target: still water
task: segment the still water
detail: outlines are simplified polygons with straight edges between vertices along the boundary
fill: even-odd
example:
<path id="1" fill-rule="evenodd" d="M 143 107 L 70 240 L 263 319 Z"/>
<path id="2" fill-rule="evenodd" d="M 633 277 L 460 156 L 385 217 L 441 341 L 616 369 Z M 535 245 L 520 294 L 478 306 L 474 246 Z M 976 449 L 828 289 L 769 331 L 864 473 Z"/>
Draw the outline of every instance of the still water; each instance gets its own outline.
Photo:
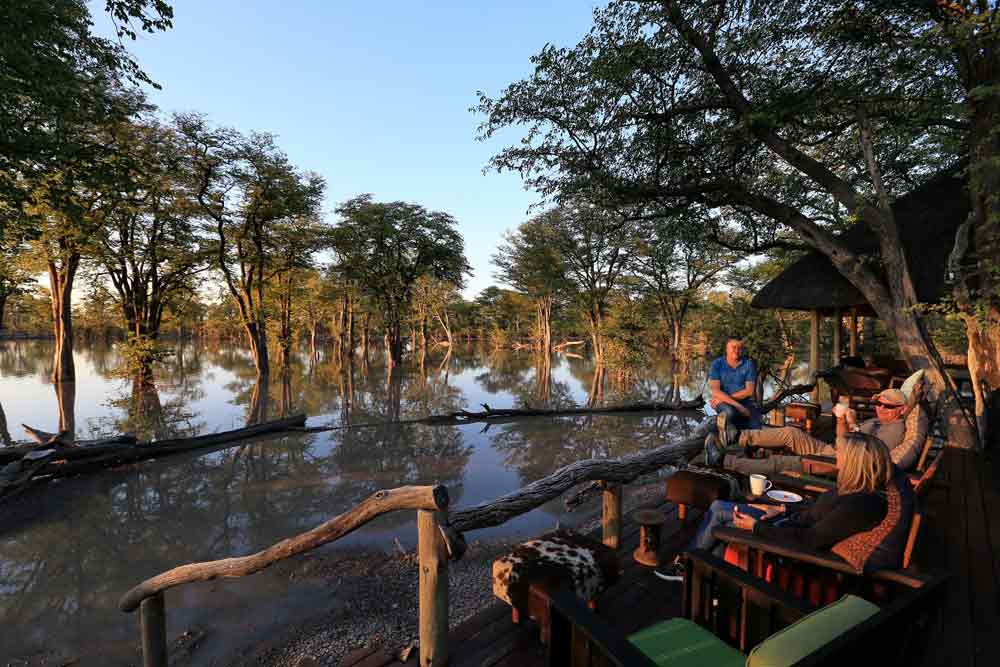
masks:
<path id="1" fill-rule="evenodd" d="M 180 564 L 251 553 L 310 528 L 347 509 L 378 489 L 410 484 L 444 483 L 451 491 L 453 509 L 496 498 L 580 458 L 618 456 L 647 449 L 689 432 L 696 424 L 675 415 L 539 418 L 492 425 L 435 426 L 392 422 L 465 409 L 586 405 L 689 398 L 704 391 L 704 365 L 700 360 L 676 373 L 668 361 L 654 362 L 631 379 L 596 376 L 591 360 L 577 355 L 556 355 L 546 362 L 531 353 L 500 353 L 470 347 L 409 358 L 401 369 L 388 374 L 380 353 L 343 362 L 321 351 L 298 355 L 290 372 L 273 376 L 268 386 L 258 386 L 251 361 L 243 351 L 218 343 L 184 342 L 158 371 L 155 388 L 142 389 L 118 374 L 120 360 L 113 345 L 77 343 L 77 383 L 58 392 L 49 381 L 53 345 L 47 341 L 0 341 L 0 439 L 22 440 L 21 422 L 51 432 L 70 427 L 80 439 L 131 431 L 146 441 L 235 429 L 254 420 L 304 412 L 310 425 L 355 425 L 349 429 L 274 438 L 248 445 L 165 459 L 48 485 L 0 508 L 0 664 L 76 658 L 79 664 L 127 664 L 136 662 L 137 619 L 117 611 L 117 598 L 139 581 Z M 267 571 L 241 580 L 186 587 L 168 594 L 168 632 L 195 623 L 247 613 L 280 620 L 282 607 L 318 594 Z M 327 549 L 390 549 L 397 539 L 409 547 L 416 541 L 412 512 L 386 515 Z M 469 539 L 532 534 L 573 520 L 556 500 L 503 526 L 474 532 Z"/>

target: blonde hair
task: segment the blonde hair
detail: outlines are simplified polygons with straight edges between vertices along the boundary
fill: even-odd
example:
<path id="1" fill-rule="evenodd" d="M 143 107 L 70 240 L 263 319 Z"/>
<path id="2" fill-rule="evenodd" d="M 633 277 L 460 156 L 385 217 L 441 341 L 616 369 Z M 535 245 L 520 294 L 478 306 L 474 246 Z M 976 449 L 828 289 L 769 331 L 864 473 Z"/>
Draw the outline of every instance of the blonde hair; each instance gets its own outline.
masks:
<path id="1" fill-rule="evenodd" d="M 837 484 L 839 494 L 882 492 L 892 475 L 893 466 L 888 448 L 879 438 L 868 434 L 856 432 L 846 435 L 843 445 L 842 461 L 838 471 Z"/>

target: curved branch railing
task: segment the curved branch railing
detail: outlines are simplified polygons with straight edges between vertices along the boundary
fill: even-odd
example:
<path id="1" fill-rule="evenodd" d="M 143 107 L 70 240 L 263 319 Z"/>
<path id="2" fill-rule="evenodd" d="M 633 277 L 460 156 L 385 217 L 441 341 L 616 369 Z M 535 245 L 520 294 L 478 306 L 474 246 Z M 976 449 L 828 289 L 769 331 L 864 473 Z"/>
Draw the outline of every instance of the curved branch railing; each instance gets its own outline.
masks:
<path id="1" fill-rule="evenodd" d="M 167 665 L 164 591 L 177 586 L 202 581 L 251 575 L 279 561 L 340 539 L 384 513 L 401 510 L 417 510 L 420 593 L 420 665 L 446 664 L 448 653 L 447 561 L 459 559 L 466 549 L 462 532 L 500 525 L 549 501 L 579 484 L 593 480 L 604 493 L 602 526 L 604 543 L 617 549 L 621 531 L 621 485 L 668 465 L 689 459 L 701 450 L 704 437 L 713 422 L 707 419 L 696 429 L 694 435 L 679 442 L 671 442 L 648 452 L 614 459 L 588 459 L 570 464 L 514 492 L 485 503 L 448 515 L 449 495 L 445 486 L 402 487 L 377 492 L 353 508 L 306 532 L 279 542 L 264 550 L 247 556 L 183 565 L 145 580 L 127 592 L 118 603 L 124 613 L 139 609 L 145 667 L 158 667 Z"/>

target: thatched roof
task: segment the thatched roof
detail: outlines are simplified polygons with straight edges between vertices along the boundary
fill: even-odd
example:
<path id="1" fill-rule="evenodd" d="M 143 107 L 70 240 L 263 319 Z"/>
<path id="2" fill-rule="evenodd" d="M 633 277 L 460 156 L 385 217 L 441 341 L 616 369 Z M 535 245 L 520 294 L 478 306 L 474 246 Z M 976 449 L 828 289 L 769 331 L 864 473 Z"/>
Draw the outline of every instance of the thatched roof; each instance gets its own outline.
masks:
<path id="1" fill-rule="evenodd" d="M 936 177 L 895 201 L 892 205 L 903 242 L 918 297 L 921 302 L 933 303 L 939 301 L 945 290 L 945 275 L 947 258 L 953 247 L 956 229 L 968 217 L 969 199 L 963 181 L 951 172 Z M 855 307 L 859 314 L 873 314 L 872 309 L 858 290 L 836 270 L 826 257 L 816 252 L 810 252 L 787 268 L 768 283 L 755 295 L 751 305 L 758 308 L 811 310 L 816 309 L 829 313 L 835 308 L 846 309 Z M 878 244 L 873 231 L 863 220 L 841 234 L 840 238 L 852 251 L 869 256 L 877 256 Z"/>

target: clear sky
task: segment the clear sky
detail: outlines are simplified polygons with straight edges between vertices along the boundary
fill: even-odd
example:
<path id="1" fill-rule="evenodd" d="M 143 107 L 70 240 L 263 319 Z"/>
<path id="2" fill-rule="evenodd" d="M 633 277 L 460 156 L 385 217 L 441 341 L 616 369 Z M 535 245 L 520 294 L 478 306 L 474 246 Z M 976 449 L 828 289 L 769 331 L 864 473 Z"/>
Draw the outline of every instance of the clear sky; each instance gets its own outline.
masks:
<path id="1" fill-rule="evenodd" d="M 143 37 L 128 46 L 145 70 L 164 88 L 150 93 L 150 99 L 164 111 L 201 111 L 216 124 L 275 133 L 294 165 L 323 174 L 327 181 L 326 210 L 355 195 L 370 192 L 379 200 L 406 200 L 449 213 L 457 219 L 474 272 L 464 293 L 468 298 L 493 283 L 490 258 L 502 233 L 523 221 L 537 194 L 524 189 L 518 174 L 481 173 L 491 155 L 521 137 L 515 131 L 484 144 L 474 140 L 480 117 L 467 110 L 477 102 L 477 89 L 496 96 L 506 85 L 531 73 L 529 58 L 547 43 L 571 47 L 589 30 L 594 2 L 585 0 L 379 2 L 348 0 L 171 0 L 176 14 L 172 31 Z M 101 33 L 111 30 L 100 1 L 91 5 Z"/>

